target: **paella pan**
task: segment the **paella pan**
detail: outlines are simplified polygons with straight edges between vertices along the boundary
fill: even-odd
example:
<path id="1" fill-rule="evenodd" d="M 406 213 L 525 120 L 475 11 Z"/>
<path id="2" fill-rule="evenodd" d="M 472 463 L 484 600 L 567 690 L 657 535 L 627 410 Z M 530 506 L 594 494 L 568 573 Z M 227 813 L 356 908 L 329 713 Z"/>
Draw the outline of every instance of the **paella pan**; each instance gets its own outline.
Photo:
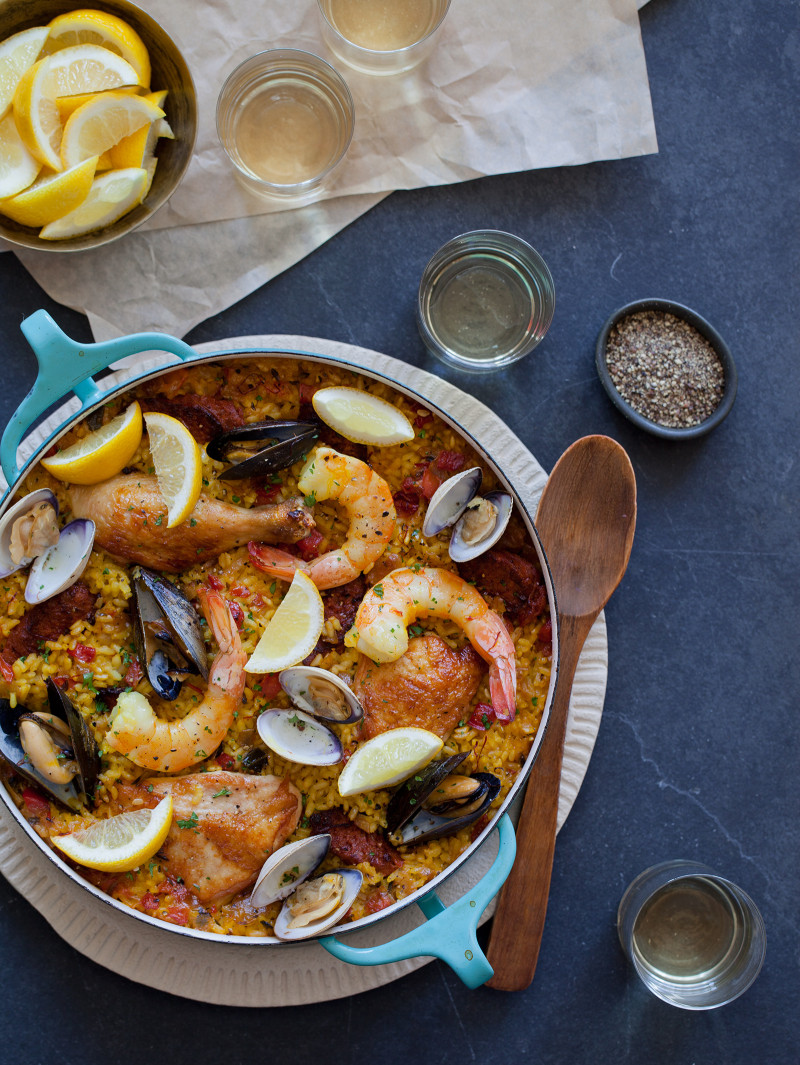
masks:
<path id="1" fill-rule="evenodd" d="M 202 696 L 203 678 L 184 678 L 183 691 L 173 700 L 163 700 L 146 675 L 136 677 L 137 650 L 130 587 L 145 571 L 177 584 L 190 604 L 213 591 L 237 618 L 237 635 L 248 657 L 285 592 L 290 572 L 260 569 L 253 539 L 211 551 L 206 558 L 173 558 L 167 571 L 150 555 L 130 557 L 101 530 L 81 580 L 101 604 L 92 623 L 82 618 L 42 647 L 14 659 L 8 699 L 29 710 L 44 705 L 48 677 L 66 693 L 95 734 L 103 764 L 90 806 L 75 813 L 48 801 L 45 832 L 59 833 L 87 819 L 109 816 L 137 799 L 151 805 L 177 779 L 186 782 L 189 806 L 176 814 L 174 832 L 208 840 L 203 797 L 218 803 L 232 782 L 221 774 L 283 781 L 297 800 L 289 828 L 268 843 L 275 852 L 317 835 L 329 835 L 332 843 L 317 871 L 357 867 L 362 882 L 345 921 L 356 928 L 425 892 L 484 837 L 522 780 L 531 760 L 550 685 L 549 599 L 541 556 L 519 503 L 499 539 L 473 560 L 453 561 L 450 526 L 425 535 L 422 528 L 436 489 L 480 469 L 480 497 L 509 494 L 498 469 L 471 438 L 423 400 L 382 380 L 313 356 L 245 352 L 235 358 L 209 358 L 141 383 L 105 401 L 100 418 L 106 422 L 136 399 L 143 405 L 188 409 L 187 397 L 199 398 L 205 411 L 223 399 L 239 410 L 246 427 L 265 420 L 309 422 L 316 390 L 344 384 L 384 399 L 402 411 L 414 427 L 414 440 L 357 450 L 317 420 L 317 435 L 290 465 L 226 483 L 223 461 L 209 456 L 214 437 L 204 442 L 204 496 L 245 512 L 301 499 L 303 522 L 291 567 L 309 569 L 347 543 L 354 512 L 337 499 L 313 499 L 300 485 L 314 455 L 333 451 L 365 466 L 386 485 L 396 514 L 380 554 L 348 580 L 322 590 L 326 622 L 307 664 L 341 679 L 363 704 L 358 720 L 329 727 L 341 743 L 342 758 L 331 766 L 313 767 L 287 759 L 264 743 L 257 721 L 277 709 L 297 710 L 296 697 L 271 675 L 248 674 L 222 741 L 185 766 L 143 766 L 115 749 L 108 735 L 116 688 L 138 689 L 160 719 L 181 721 Z M 399 659 L 425 678 L 430 706 L 419 711 L 417 689 L 404 688 L 396 666 L 372 662 L 373 690 L 358 673 L 364 654 L 341 638 L 356 628 L 352 611 L 389 589 L 397 572 L 449 574 L 483 599 L 491 615 L 501 618 L 513 648 L 516 688 L 512 718 L 491 687 L 493 665 L 476 651 L 463 622 L 419 610 L 409 626 L 410 649 Z M 407 843 L 387 821 L 387 810 L 399 789 L 379 789 L 343 797 L 335 787 L 343 764 L 360 744 L 410 721 L 442 736 L 441 756 L 432 765 L 460 757 L 463 772 L 445 774 L 471 780 L 492 776 L 490 801 L 478 816 L 461 823 L 450 815 L 446 831 Z M 235 890 L 205 871 L 210 889 L 180 864 L 183 848 L 169 844 L 152 863 L 111 879 L 78 869 L 135 915 L 206 935 L 272 940 L 277 903 L 254 906 L 251 887 L 258 868 L 248 868 L 246 885 Z M 57 496 L 62 523 L 100 517 L 100 495 L 82 504 L 74 487 L 51 481 L 41 466 L 30 464 L 14 498 L 47 488 Z M 146 436 L 123 477 L 151 478 Z M 3 609 L 6 643 L 27 614 L 10 604 Z M 82 420 L 57 441 L 61 448 L 92 430 Z M 28 786 L 9 781 L 17 809 L 31 821 L 23 796 Z M 534 579 L 511 590 L 510 567 L 516 564 Z M 209 625 L 204 640 L 210 665 L 219 651 Z M 21 598 L 25 569 L 5 581 Z M 154 544 L 164 545 L 157 512 L 150 519 Z M 406 707 L 384 719 L 381 708 L 392 701 Z M 185 529 L 180 549 L 197 552 Z"/>

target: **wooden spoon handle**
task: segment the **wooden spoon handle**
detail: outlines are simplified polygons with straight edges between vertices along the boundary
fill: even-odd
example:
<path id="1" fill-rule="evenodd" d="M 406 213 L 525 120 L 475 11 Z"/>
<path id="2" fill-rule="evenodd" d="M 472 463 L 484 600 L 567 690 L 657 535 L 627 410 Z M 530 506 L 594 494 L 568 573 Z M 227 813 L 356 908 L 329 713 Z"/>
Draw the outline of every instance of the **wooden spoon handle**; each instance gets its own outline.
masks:
<path id="1" fill-rule="evenodd" d="M 585 620 L 568 617 L 560 620 L 561 650 L 558 679 L 545 736 L 530 775 L 517 831 L 517 857 L 509 877 L 500 893 L 491 931 L 487 957 L 495 973 L 486 985 L 499 990 L 521 990 L 529 986 L 534 975 L 545 922 L 556 835 L 560 779 L 568 710 L 574 675 L 581 649 L 590 625 L 580 624 Z"/>

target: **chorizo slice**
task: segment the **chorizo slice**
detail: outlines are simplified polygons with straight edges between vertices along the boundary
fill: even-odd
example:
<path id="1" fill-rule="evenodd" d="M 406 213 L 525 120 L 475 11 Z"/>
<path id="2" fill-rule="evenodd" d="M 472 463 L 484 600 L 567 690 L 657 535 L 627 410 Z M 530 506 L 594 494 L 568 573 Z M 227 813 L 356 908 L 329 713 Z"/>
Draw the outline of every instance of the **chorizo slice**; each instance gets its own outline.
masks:
<path id="1" fill-rule="evenodd" d="M 10 661 L 39 651 L 45 641 L 55 640 L 68 631 L 75 622 L 81 620 L 92 620 L 97 597 L 81 580 L 75 584 L 47 600 L 32 607 L 10 633 L 3 649 L 4 657 Z"/>

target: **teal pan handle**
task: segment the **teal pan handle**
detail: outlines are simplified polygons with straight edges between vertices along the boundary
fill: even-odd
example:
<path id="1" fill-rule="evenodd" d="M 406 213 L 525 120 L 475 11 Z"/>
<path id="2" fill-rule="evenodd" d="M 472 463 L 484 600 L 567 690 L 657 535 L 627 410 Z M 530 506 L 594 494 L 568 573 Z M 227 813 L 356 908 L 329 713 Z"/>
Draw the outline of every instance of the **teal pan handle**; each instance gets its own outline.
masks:
<path id="1" fill-rule="evenodd" d="M 469 988 L 477 988 L 491 978 L 493 970 L 477 942 L 476 929 L 482 913 L 508 877 L 516 854 L 516 842 L 513 826 L 508 815 L 504 814 L 498 822 L 499 851 L 490 869 L 472 890 L 448 908 L 433 891 L 417 903 L 427 919 L 426 923 L 389 943 L 366 948 L 348 946 L 332 936 L 321 938 L 320 943 L 329 953 L 340 960 L 357 965 L 373 965 L 386 964 L 420 956 L 434 956 L 447 963 Z"/>
<path id="2" fill-rule="evenodd" d="M 124 357 L 152 350 L 166 351 L 185 361 L 196 354 L 190 346 L 174 337 L 159 333 L 140 333 L 100 343 L 79 344 L 68 337 L 45 310 L 39 310 L 21 322 L 21 329 L 36 356 L 39 369 L 34 385 L 5 428 L 0 443 L 0 463 L 9 485 L 13 484 L 20 472 L 17 462 L 17 450 L 22 439 L 39 416 L 71 390 L 78 396 L 82 406 L 75 417 L 101 402 L 113 389 L 103 390 L 94 380 L 92 375 Z"/>

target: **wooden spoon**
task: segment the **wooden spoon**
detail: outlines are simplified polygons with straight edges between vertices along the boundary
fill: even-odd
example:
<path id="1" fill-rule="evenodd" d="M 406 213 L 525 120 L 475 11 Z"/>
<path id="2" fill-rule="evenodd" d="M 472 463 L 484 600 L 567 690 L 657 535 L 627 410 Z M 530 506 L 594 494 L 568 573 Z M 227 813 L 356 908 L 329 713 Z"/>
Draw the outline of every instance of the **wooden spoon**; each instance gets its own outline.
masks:
<path id="1" fill-rule="evenodd" d="M 630 555 L 636 519 L 636 487 L 634 471 L 625 450 L 611 438 L 597 435 L 579 439 L 561 455 L 548 480 L 538 507 L 536 524 L 552 573 L 559 623 L 559 654 L 558 677 L 544 739 L 530 775 L 517 832 L 517 859 L 501 892 L 493 921 L 487 957 L 495 972 L 487 986 L 502 990 L 522 990 L 533 980 L 545 920 L 554 851 L 562 757 L 572 683 L 580 652 L 590 629 L 622 578 Z"/>

